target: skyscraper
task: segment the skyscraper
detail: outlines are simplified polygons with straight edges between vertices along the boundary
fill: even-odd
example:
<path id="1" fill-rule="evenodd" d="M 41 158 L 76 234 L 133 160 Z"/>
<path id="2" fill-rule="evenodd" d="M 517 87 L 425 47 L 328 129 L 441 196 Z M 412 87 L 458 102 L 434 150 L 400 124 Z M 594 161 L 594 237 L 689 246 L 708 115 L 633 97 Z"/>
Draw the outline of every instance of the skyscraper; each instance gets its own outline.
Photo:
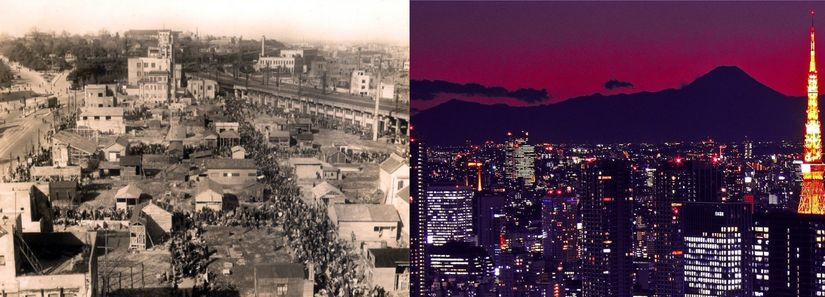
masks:
<path id="1" fill-rule="evenodd" d="M 443 245 L 451 241 L 461 242 L 471 240 L 473 235 L 473 229 L 472 225 L 473 199 L 474 192 L 471 188 L 460 186 L 435 186 L 427 185 L 425 194 L 426 204 L 426 220 L 424 224 L 426 232 L 426 244 L 437 246 Z"/>
<path id="2" fill-rule="evenodd" d="M 505 197 L 500 195 L 484 194 L 477 194 L 474 204 L 474 225 L 476 228 L 475 232 L 477 237 L 477 244 L 486 250 L 487 253 L 492 256 L 494 260 L 500 251 L 500 240 L 501 222 L 504 216 Z"/>
<path id="3" fill-rule="evenodd" d="M 823 174 L 825 174 L 825 164 L 822 164 L 822 151 L 821 128 L 819 115 L 818 98 L 818 86 L 817 71 L 815 59 L 815 29 L 812 22 L 810 30 L 810 60 L 808 77 L 806 121 L 805 126 L 804 161 L 802 165 L 803 184 L 798 209 L 798 213 L 807 213 L 825 215 L 825 189 L 823 189 Z"/>
<path id="4" fill-rule="evenodd" d="M 506 153 L 505 168 L 507 178 L 513 182 L 522 179 L 525 185 L 530 186 L 535 183 L 535 148 L 528 144 L 528 132 L 523 132 L 516 134 L 508 132 L 508 138 L 505 149 Z"/>
<path id="5" fill-rule="evenodd" d="M 748 258 L 751 246 L 752 205 L 748 203 L 738 202 L 723 203 L 719 202 L 686 202 L 681 210 L 684 239 L 684 296 L 750 296 L 750 270 Z"/>
<path id="6" fill-rule="evenodd" d="M 655 296 L 680 296 L 684 295 L 683 286 L 683 237 L 680 221 L 684 215 L 679 211 L 685 202 L 716 202 L 720 201 L 722 182 L 722 171 L 709 163 L 695 160 L 687 161 L 677 157 L 661 165 L 659 169 L 655 172 L 652 221 L 653 243 L 651 252 L 654 270 L 652 277 L 652 285 Z"/>
<path id="7" fill-rule="evenodd" d="M 425 251 L 426 235 L 425 223 L 426 217 L 426 206 L 425 187 L 426 147 L 424 142 L 411 127 L 410 148 L 410 176 L 411 180 L 410 189 L 410 259 L 411 263 L 410 280 L 410 296 L 422 296 L 426 295 L 426 284 L 425 280 L 426 272 L 426 255 Z"/>
<path id="8" fill-rule="evenodd" d="M 579 188 L 582 226 L 581 239 L 582 270 L 581 275 L 583 296 L 616 296 L 620 297 L 631 296 L 633 283 L 632 238 L 633 227 L 632 214 L 633 199 L 629 182 L 630 168 L 628 162 L 621 160 L 598 160 L 583 164 L 583 170 Z"/>
<path id="9" fill-rule="evenodd" d="M 434 246 L 427 250 L 432 274 L 430 287 L 433 292 L 432 296 L 486 296 L 481 285 L 492 275 L 493 265 L 487 253 L 481 248 L 466 242 L 451 242 L 441 246 Z"/>
<path id="10" fill-rule="evenodd" d="M 578 279 L 578 232 L 577 228 L 578 214 L 578 199 L 559 192 L 553 192 L 542 200 L 542 228 L 544 235 L 543 253 L 552 288 L 565 292 L 565 284 L 570 280 Z"/>
<path id="11" fill-rule="evenodd" d="M 753 232 L 753 251 L 754 259 L 751 263 L 751 269 L 753 288 L 753 296 L 825 296 L 825 216 L 784 212 L 760 214 L 754 215 Z"/>

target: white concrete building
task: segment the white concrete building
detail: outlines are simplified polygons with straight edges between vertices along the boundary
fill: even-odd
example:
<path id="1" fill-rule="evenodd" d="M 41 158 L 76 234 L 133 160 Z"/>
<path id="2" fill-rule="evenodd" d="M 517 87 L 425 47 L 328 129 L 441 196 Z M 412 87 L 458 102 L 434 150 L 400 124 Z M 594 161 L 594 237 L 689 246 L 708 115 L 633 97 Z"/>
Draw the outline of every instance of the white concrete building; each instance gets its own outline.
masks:
<path id="1" fill-rule="evenodd" d="M 107 85 L 103 84 L 92 84 L 84 86 L 84 106 L 89 107 L 117 107 L 117 99 L 114 92 L 114 86 Z"/>
<path id="2" fill-rule="evenodd" d="M 137 86 L 142 79 L 150 72 L 167 72 L 171 70 L 171 59 L 167 58 L 153 57 L 135 57 L 128 59 L 128 84 L 131 86 Z"/>
<path id="3" fill-rule="evenodd" d="M 18 226 L 22 232 L 48 232 L 52 230 L 52 216 L 47 194 L 45 193 L 32 182 L 18 182 L 16 183 L 0 183 L 0 218 L 4 214 L 10 217 L 19 216 L 20 221 Z"/>
<path id="4" fill-rule="evenodd" d="M 385 195 L 385 203 L 390 204 L 393 198 L 397 195 L 399 191 L 410 185 L 410 168 L 406 159 L 397 154 L 393 153 L 385 161 L 380 164 L 379 179 L 379 187 Z"/>
<path id="5" fill-rule="evenodd" d="M 281 73 L 296 73 L 296 71 L 301 72 L 303 68 L 303 59 L 300 57 L 260 57 L 254 67 L 256 71 L 260 71 L 266 69 L 270 69 L 273 73 L 280 67 Z"/>
<path id="6" fill-rule="evenodd" d="M 195 100 L 212 99 L 216 97 L 218 90 L 218 84 L 216 81 L 207 79 L 192 79 L 187 81 L 187 90 L 192 96 Z"/>
<path id="7" fill-rule="evenodd" d="M 167 102 L 171 94 L 169 93 L 168 74 L 167 72 L 159 71 L 153 71 L 151 72 L 146 72 L 143 79 L 138 82 L 138 101 L 134 104 L 138 106 L 157 107 L 162 105 Z"/>
<path id="8" fill-rule="evenodd" d="M 105 134 L 124 134 L 126 131 L 125 124 L 123 116 L 124 112 L 123 108 L 117 107 L 86 107 L 81 110 L 81 113 L 76 123 L 78 127 L 87 127 Z"/>
<path id="9" fill-rule="evenodd" d="M 329 205 L 328 210 L 328 214 L 331 220 L 336 227 L 340 237 L 348 241 L 352 240 L 356 242 L 357 247 L 364 243 L 368 246 L 388 246 L 395 247 L 399 238 L 400 228 L 400 219 L 396 210 L 393 206 L 384 204 L 343 204 L 337 203 Z"/>
<path id="10" fill-rule="evenodd" d="M 98 296 L 97 254 L 96 241 L 98 235 L 94 232 L 59 232 L 37 233 L 21 233 L 19 222 L 20 218 L 16 215 L 8 214 L 9 219 L 0 221 L 0 269 L 0 286 L 3 296 L 63 296 L 86 297 Z M 35 259 L 35 265 L 31 264 L 29 257 Z M 22 250 L 31 251 L 28 257 Z"/>
<path id="11" fill-rule="evenodd" d="M 371 80 L 370 76 L 366 74 L 365 70 L 357 70 L 352 72 L 350 86 L 350 94 L 353 94 L 366 96 L 370 94 L 370 80 Z"/>
<path id="12" fill-rule="evenodd" d="M 383 99 L 394 99 L 395 97 L 395 85 L 392 83 L 381 83 L 380 86 L 380 90 L 381 90 L 380 94 L 380 98 Z"/>

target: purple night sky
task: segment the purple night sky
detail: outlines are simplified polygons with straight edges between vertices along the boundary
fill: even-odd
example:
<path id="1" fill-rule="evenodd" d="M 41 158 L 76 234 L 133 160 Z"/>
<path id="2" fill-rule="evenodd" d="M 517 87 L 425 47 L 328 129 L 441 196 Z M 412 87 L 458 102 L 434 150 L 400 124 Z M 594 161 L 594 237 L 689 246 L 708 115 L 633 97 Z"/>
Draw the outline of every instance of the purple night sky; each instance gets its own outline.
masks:
<path id="1" fill-rule="evenodd" d="M 795 3 L 727 2 L 723 3 L 667 2 L 586 2 L 415 2 L 411 2 L 411 79 L 426 79 L 517 88 L 546 88 L 551 97 L 546 103 L 557 102 L 568 98 L 596 93 L 610 94 L 622 92 L 653 91 L 681 86 L 720 65 L 738 66 L 764 84 L 784 94 L 801 96 L 805 94 L 808 50 L 809 9 L 821 11 L 814 19 L 821 26 L 817 37 L 825 41 L 825 3 Z M 424 109 L 458 96 L 440 95 L 434 100 L 413 102 L 413 108 Z M 482 99 L 464 96 L 463 100 L 520 105 L 526 104 L 510 98 Z M 603 84 L 610 79 L 631 82 L 634 87 L 606 90 Z M 825 52 L 821 52 L 819 61 L 825 61 Z"/>

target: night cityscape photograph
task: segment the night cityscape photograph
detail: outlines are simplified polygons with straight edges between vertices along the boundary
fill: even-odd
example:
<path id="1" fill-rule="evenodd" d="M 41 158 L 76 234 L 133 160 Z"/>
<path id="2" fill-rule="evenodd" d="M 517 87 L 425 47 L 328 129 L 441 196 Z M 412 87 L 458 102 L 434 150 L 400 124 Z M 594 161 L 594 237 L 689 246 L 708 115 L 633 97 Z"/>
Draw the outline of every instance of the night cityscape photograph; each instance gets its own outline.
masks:
<path id="1" fill-rule="evenodd" d="M 817 47 L 817 27 L 825 26 L 825 3 L 810 2 L 412 2 L 410 8 L 410 253 L 410 296 L 825 296 L 825 196 L 820 97 L 817 56 L 825 56 Z"/>

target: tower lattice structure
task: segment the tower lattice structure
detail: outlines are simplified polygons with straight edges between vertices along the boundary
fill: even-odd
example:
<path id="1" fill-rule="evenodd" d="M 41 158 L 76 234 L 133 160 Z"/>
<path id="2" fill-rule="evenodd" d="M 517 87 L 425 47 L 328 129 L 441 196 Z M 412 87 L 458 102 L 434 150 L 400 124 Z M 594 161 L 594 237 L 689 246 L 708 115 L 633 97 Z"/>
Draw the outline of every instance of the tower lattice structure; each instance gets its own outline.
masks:
<path id="1" fill-rule="evenodd" d="M 825 214 L 825 189 L 823 183 L 823 175 L 825 175 L 825 164 L 822 164 L 822 151 L 821 126 L 819 117 L 818 98 L 818 84 L 817 71 L 815 59 L 815 29 L 812 22 L 810 30 L 810 60 L 808 77 L 806 121 L 805 126 L 804 161 L 802 165 L 802 174 L 803 180 L 798 209 L 798 213 L 815 214 Z"/>

